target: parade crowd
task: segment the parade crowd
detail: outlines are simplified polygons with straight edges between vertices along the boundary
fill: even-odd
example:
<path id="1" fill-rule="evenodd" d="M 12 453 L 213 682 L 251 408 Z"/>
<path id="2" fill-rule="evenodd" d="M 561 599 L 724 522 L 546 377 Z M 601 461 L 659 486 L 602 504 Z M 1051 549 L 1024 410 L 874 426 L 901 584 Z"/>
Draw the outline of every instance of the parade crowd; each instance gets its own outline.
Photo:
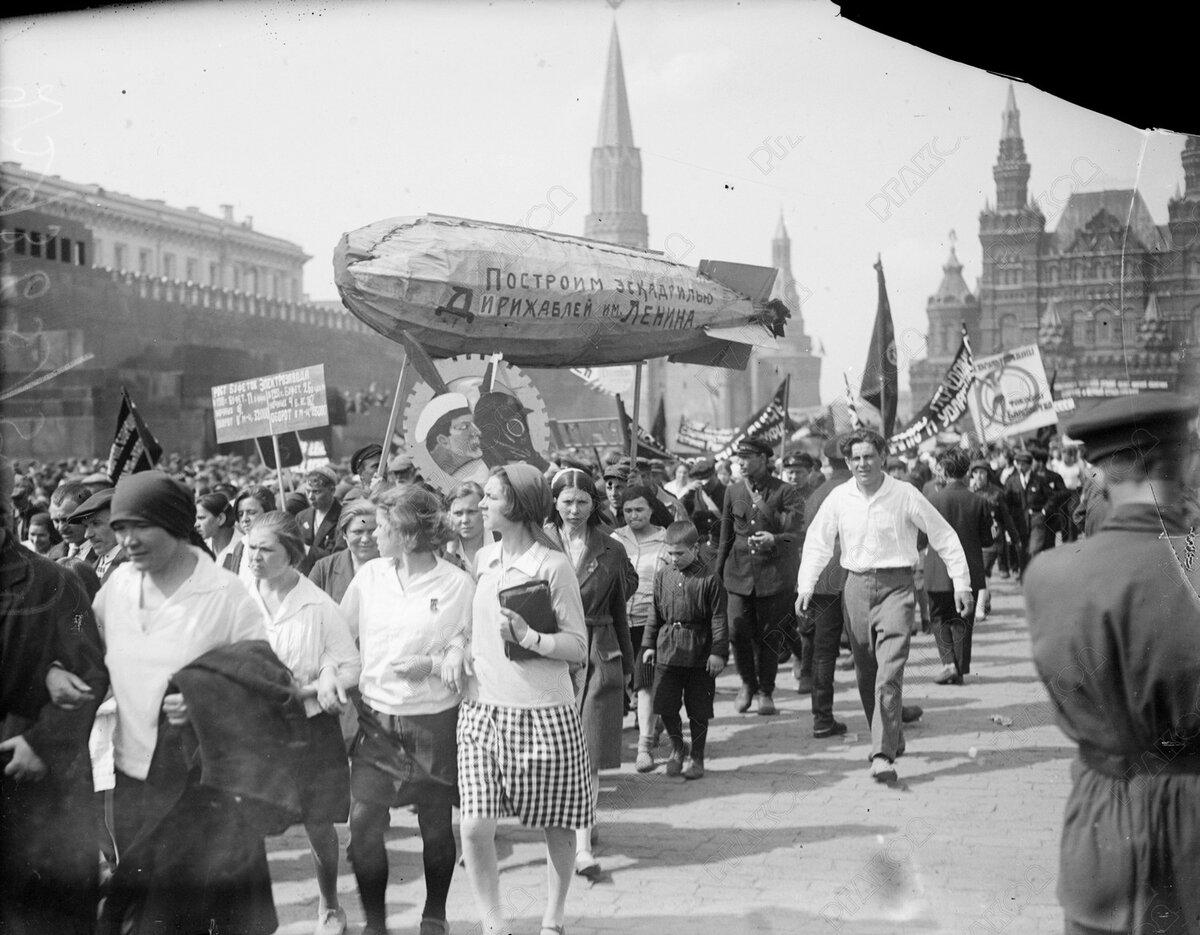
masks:
<path id="1" fill-rule="evenodd" d="M 1096 665 L 1087 692 L 1050 693 L 1063 731 L 1080 745 L 1081 765 L 1065 830 L 1060 890 L 1070 933 L 1128 931 L 1156 910 L 1139 893 L 1172 894 L 1187 932 L 1200 931 L 1195 843 L 1158 811 L 1195 816 L 1199 751 L 1173 718 L 1200 715 L 1200 615 L 1186 581 L 1149 603 L 1128 598 L 1163 569 L 1162 544 L 1197 528 L 1195 403 L 1165 393 L 1107 402 L 1068 427 L 1072 442 L 889 456 L 886 440 L 865 427 L 782 457 L 763 439 L 745 438 L 731 459 L 633 460 L 615 453 L 599 465 L 562 452 L 547 471 L 516 462 L 442 493 L 423 481 L 409 457 L 366 445 L 343 463 L 312 467 L 280 491 L 271 472 L 240 458 L 178 459 L 111 481 L 96 462 L 3 463 L 0 620 L 0 933 L 272 933 L 277 925 L 264 839 L 302 823 L 310 843 L 319 897 L 316 935 L 347 930 L 337 886 L 342 823 L 368 935 L 385 933 L 389 810 L 411 806 L 419 822 L 426 891 L 420 935 L 446 935 L 446 900 L 461 855 L 484 933 L 505 933 L 495 842 L 501 818 L 544 831 L 548 882 L 541 934 L 562 933 L 571 878 L 600 871 L 593 849 L 603 812 L 598 773 L 621 766 L 625 723 L 637 725 L 636 771 L 703 781 L 717 676 L 732 661 L 740 680 L 734 711 L 771 717 L 781 670 L 811 702 L 814 739 L 846 733 L 834 710 L 834 670 L 852 667 L 871 735 L 865 782 L 896 783 L 907 724 L 923 712 L 903 703 L 904 673 L 914 633 L 932 633 L 941 665 L 935 681 L 949 691 L 970 679 L 973 630 L 990 612 L 989 578 L 1024 581 L 1035 662 L 1048 687 L 1063 666 L 1091 649 L 1117 668 L 1127 639 L 1144 662 L 1144 685 Z M 1131 771 L 1130 762 L 1171 742 L 1170 769 Z M 1137 788 L 1124 798 L 1102 795 L 1116 780 Z"/>

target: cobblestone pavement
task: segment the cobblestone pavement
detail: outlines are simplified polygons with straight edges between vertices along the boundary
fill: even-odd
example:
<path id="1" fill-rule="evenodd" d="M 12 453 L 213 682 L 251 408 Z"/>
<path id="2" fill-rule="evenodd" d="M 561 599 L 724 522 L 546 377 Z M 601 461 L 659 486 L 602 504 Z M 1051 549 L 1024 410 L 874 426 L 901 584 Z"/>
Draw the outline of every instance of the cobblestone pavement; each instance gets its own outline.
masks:
<path id="1" fill-rule="evenodd" d="M 814 740 L 808 699 L 797 696 L 789 669 L 780 670 L 776 718 L 733 713 L 736 674 L 721 675 L 705 778 L 695 782 L 633 771 L 634 733 L 628 728 L 626 765 L 602 775 L 598 858 L 604 871 L 595 883 L 576 877 L 568 899 L 567 930 L 570 935 L 708 933 L 827 933 L 831 935 L 944 932 L 959 935 L 1006 932 L 1021 935 L 1062 932 L 1062 917 L 1055 898 L 1059 835 L 1073 749 L 1052 722 L 1048 701 L 1031 665 L 1019 591 L 1014 582 L 995 581 L 992 615 L 977 627 L 972 672 L 964 686 L 935 686 L 939 664 L 932 636 L 915 636 L 906 677 L 905 703 L 922 705 L 924 718 L 906 729 L 907 752 L 897 763 L 900 781 L 883 787 L 868 778 L 869 737 L 851 671 L 838 671 L 835 715 L 850 726 L 845 738 Z M 537 934 L 545 895 L 545 854 L 540 834 L 505 821 L 498 836 L 502 890 L 513 932 Z M 268 843 L 282 934 L 311 933 L 316 911 L 316 887 L 304 832 L 299 827 Z M 389 926 L 393 933 L 416 933 L 424 892 L 415 815 L 396 809 L 390 834 Z M 470 887 L 460 867 L 450 889 L 449 916 L 454 934 L 479 932 Z M 343 865 L 340 887 L 353 935 L 361 930 L 361 910 L 352 873 Z"/>

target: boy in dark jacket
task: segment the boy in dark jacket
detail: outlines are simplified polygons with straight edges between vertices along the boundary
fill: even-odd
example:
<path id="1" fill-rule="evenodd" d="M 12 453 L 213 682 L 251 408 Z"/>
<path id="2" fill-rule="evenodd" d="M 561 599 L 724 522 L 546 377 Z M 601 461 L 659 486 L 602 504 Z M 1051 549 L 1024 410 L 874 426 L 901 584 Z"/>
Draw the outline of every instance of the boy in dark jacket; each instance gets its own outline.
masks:
<path id="1" fill-rule="evenodd" d="M 704 758 L 707 727 L 713 715 L 716 676 L 724 669 L 729 653 L 726 592 L 712 562 L 704 563 L 698 557 L 699 534 L 692 522 L 673 522 L 666 530 L 665 565 L 656 572 L 654 588 L 654 615 L 644 630 L 643 643 L 643 662 L 656 664 L 652 693 L 654 713 L 661 716 L 672 746 L 665 774 L 699 780 L 704 774 Z M 681 705 L 686 705 L 691 735 L 690 759 L 684 765 L 690 751 L 682 736 Z"/>

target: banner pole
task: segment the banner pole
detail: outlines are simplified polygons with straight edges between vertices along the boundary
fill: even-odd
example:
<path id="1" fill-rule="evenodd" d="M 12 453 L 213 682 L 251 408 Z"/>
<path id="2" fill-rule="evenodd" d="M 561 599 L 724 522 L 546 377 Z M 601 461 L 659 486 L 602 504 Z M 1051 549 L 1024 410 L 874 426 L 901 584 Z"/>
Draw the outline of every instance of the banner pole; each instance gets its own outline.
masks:
<path id="1" fill-rule="evenodd" d="M 631 472 L 636 470 L 636 463 L 637 459 L 641 393 L 642 374 L 643 362 L 638 362 L 635 366 L 635 379 L 633 409 L 630 431 L 630 450 Z"/>
<path id="2" fill-rule="evenodd" d="M 285 489 L 281 460 L 281 452 L 279 442 L 279 436 L 273 433 L 271 436 L 276 464 L 277 477 L 279 485 L 281 505 L 282 505 L 282 500 L 286 493 L 290 492 Z"/>
<path id="3" fill-rule="evenodd" d="M 788 374 L 785 379 L 784 393 L 783 418 L 781 438 L 781 447 L 780 456 L 781 462 L 786 459 L 789 430 L 789 416 L 788 412 L 790 392 L 790 374 Z"/>
<path id="4" fill-rule="evenodd" d="M 409 360 L 409 355 L 406 349 L 400 368 L 390 415 L 382 445 L 381 462 L 372 480 L 371 489 L 376 488 L 387 473 L 387 464 L 390 457 L 392 441 L 399 418 L 402 396 L 402 388 Z"/>

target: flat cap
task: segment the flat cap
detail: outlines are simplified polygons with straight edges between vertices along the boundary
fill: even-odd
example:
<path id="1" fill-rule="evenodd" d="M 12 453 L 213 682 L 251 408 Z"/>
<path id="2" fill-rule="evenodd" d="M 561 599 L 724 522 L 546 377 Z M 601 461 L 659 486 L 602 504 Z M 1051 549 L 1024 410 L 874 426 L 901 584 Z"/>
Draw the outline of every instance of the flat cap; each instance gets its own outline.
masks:
<path id="1" fill-rule="evenodd" d="M 629 469 L 627 464 L 618 463 L 609 466 L 604 470 L 603 477 L 604 480 L 619 480 L 625 483 L 628 479 L 629 473 Z"/>
<path id="2" fill-rule="evenodd" d="M 1190 442 L 1189 422 L 1196 417 L 1200 403 L 1174 393 L 1152 392 L 1106 400 L 1073 420 L 1067 427 L 1067 434 L 1082 444 L 1085 458 L 1093 462 L 1124 450 L 1148 453 L 1162 445 L 1181 448 Z"/>
<path id="3" fill-rule="evenodd" d="M 1014 461 L 1024 463 L 1031 464 L 1033 459 L 1032 453 L 1027 450 L 1018 450 L 1013 457 Z"/>
<path id="4" fill-rule="evenodd" d="M 382 454 L 382 447 L 378 444 L 368 444 L 355 451 L 351 456 L 349 464 L 351 472 L 355 474 L 360 473 L 361 469 L 365 462 L 373 458 L 381 458 Z"/>
<path id="5" fill-rule="evenodd" d="M 715 462 L 710 458 L 699 458 L 690 467 L 688 473 L 689 478 L 694 479 L 707 479 L 713 476 L 715 472 Z"/>
<path id="6" fill-rule="evenodd" d="M 980 469 L 988 471 L 990 475 L 991 469 L 990 463 L 984 459 L 978 459 L 972 461 L 969 466 L 969 471 L 973 472 Z"/>
<path id="7" fill-rule="evenodd" d="M 72 512 L 68 520 L 72 523 L 79 523 L 103 511 L 110 509 L 113 496 L 115 492 L 114 488 L 107 488 L 92 495 Z"/>
<path id="8" fill-rule="evenodd" d="M 735 451 L 735 455 L 739 456 L 748 455 L 761 455 L 769 458 L 773 457 L 774 451 L 772 445 L 761 439 L 752 437 L 744 439 L 739 442 Z"/>

